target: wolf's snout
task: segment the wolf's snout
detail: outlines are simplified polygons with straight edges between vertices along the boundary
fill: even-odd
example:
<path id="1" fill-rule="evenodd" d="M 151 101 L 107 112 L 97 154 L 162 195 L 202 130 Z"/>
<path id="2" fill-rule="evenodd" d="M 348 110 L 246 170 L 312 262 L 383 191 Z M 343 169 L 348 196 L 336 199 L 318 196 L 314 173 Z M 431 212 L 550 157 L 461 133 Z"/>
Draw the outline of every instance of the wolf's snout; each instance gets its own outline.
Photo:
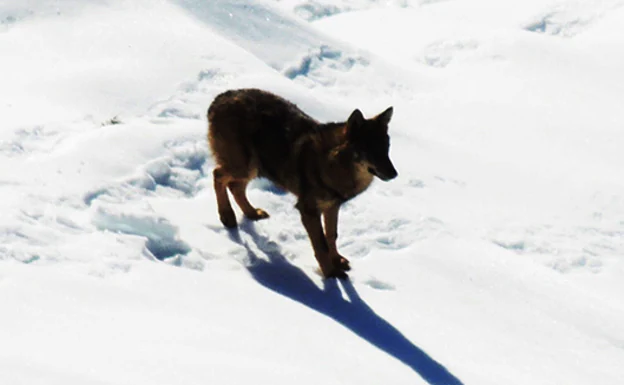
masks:
<path id="1" fill-rule="evenodd" d="M 392 172 L 389 174 L 387 179 L 385 180 L 390 180 L 396 178 L 398 176 L 398 172 L 393 168 Z"/>
<path id="2" fill-rule="evenodd" d="M 390 162 L 390 164 L 382 168 L 383 167 L 369 167 L 369 172 L 384 181 L 388 181 L 393 179 L 397 177 L 398 173 L 392 164 Z"/>
<path id="3" fill-rule="evenodd" d="M 379 173 L 378 177 L 379 176 L 383 181 L 389 181 L 397 177 L 398 176 L 398 172 L 393 168 L 392 170 L 387 173 Z"/>

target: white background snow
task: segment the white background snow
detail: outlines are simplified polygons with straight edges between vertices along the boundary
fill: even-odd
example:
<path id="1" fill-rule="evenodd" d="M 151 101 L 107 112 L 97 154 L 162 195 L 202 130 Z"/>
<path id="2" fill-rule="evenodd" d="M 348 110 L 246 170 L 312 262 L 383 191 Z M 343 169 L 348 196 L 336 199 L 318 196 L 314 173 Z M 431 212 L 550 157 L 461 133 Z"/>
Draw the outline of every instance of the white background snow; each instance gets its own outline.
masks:
<path id="1" fill-rule="evenodd" d="M 624 71 L 624 0 L 553 1 L 549 0 L 158 0 L 3 0 L 0 7 L 0 383 L 9 385 L 276 384 L 416 384 L 621 385 L 624 381 Z M 213 161 L 206 145 L 206 109 L 219 92 L 238 87 L 259 87 L 281 94 L 321 121 L 344 120 L 355 107 L 369 117 L 393 105 L 391 156 L 400 176 L 387 184 L 380 181 L 341 210 L 338 247 L 354 266 L 348 281 L 322 280 L 291 195 L 283 195 L 264 180 L 255 181 L 249 191 L 251 201 L 271 213 L 271 219 L 251 224 L 237 211 L 241 229 L 228 233 L 219 222 L 212 187 Z"/>

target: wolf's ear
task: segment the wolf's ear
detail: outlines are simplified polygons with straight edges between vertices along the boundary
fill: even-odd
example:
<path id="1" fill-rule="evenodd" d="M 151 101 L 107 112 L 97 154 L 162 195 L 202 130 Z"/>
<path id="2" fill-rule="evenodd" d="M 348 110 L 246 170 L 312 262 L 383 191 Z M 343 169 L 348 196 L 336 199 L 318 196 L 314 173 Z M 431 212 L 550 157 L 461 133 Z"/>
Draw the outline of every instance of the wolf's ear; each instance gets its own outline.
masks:
<path id="1" fill-rule="evenodd" d="M 392 117 L 393 113 L 393 107 L 389 107 L 383 112 L 377 116 L 375 118 L 376 121 L 385 126 L 387 126 L 389 123 Z"/>
<path id="2" fill-rule="evenodd" d="M 362 126 L 365 120 L 365 119 L 362 113 L 359 109 L 355 109 L 351 114 L 347 122 L 348 129 L 351 129 L 356 128 Z"/>

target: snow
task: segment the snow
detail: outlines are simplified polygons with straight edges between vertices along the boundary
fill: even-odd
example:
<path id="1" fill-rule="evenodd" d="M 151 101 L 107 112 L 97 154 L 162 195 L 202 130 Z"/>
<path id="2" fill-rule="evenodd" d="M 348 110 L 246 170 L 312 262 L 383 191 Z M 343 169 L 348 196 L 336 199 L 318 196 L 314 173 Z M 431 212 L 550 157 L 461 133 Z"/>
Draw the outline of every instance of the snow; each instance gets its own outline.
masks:
<path id="1" fill-rule="evenodd" d="M 217 0 L 213 1 L 30 0 L 0 3 L 0 115 L 0 308 L 0 384 L 169 384 L 173 383 L 370 384 L 621 384 L 624 373 L 624 184 L 621 174 L 624 140 L 624 74 L 624 0 L 548 1 Z M 251 183 L 249 198 L 272 217 L 254 224 L 239 217 L 240 229 L 228 232 L 218 220 L 211 178 L 214 163 L 206 144 L 206 109 L 218 92 L 239 87 L 261 87 L 286 97 L 320 120 L 344 120 L 355 107 L 369 117 L 393 105 L 391 156 L 400 176 L 389 183 L 379 181 L 340 211 L 338 248 L 354 266 L 348 281 L 322 280 L 292 197 L 262 179 Z"/>

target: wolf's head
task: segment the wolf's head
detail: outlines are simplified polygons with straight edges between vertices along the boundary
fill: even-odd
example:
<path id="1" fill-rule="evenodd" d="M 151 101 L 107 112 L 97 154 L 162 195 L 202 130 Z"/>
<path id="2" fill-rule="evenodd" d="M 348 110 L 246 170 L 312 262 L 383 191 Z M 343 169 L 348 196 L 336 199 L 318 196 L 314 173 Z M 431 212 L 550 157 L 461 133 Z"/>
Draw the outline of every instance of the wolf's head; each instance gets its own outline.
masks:
<path id="1" fill-rule="evenodd" d="M 352 112 L 347 122 L 347 132 L 348 140 L 354 151 L 356 161 L 364 164 L 367 168 L 369 172 L 384 181 L 388 181 L 396 177 L 398 174 L 389 157 L 389 152 L 390 142 L 388 132 L 388 125 L 391 119 L 393 112 L 393 108 L 389 107 L 385 111 L 371 119 L 365 119 L 361 111 L 357 109 Z"/>

